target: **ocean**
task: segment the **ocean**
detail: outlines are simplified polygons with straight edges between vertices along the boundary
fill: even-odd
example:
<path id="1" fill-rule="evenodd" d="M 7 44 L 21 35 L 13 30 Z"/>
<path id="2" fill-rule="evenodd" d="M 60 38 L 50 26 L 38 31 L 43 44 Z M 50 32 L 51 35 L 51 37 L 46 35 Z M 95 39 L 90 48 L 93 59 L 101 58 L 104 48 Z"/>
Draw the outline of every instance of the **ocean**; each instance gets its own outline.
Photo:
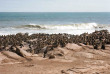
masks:
<path id="1" fill-rule="evenodd" d="M 36 33 L 46 33 L 51 34 L 66 33 L 70 34 L 79 35 L 86 32 L 87 33 L 91 33 L 95 31 L 96 30 L 108 30 L 110 33 L 110 12 L 0 12 L 0 35 L 7 35 L 19 33 L 27 33 L 31 34 Z"/>

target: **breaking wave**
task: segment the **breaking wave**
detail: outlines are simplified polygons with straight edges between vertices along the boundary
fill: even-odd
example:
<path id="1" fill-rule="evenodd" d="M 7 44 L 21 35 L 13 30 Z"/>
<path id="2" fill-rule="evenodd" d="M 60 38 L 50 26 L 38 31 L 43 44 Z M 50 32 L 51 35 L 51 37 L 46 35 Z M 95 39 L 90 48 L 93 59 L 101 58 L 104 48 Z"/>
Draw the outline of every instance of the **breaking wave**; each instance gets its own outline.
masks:
<path id="1" fill-rule="evenodd" d="M 16 26 L 18 25 L 14 26 L 4 27 L 0 27 L 0 35 L 6 35 L 20 33 L 27 33 L 31 34 L 38 33 L 43 33 L 52 34 L 65 33 L 70 34 L 79 35 L 86 32 L 87 33 L 91 33 L 95 31 L 96 30 L 108 30 L 110 33 L 110 25 L 103 25 L 95 23 L 83 23 L 81 24 L 68 24 L 70 25 L 64 24 L 59 24 L 55 25 L 51 24 L 50 26 L 50 24 L 46 25 L 48 24 L 43 25 L 31 24 L 26 25 L 22 25 Z"/>
<path id="2" fill-rule="evenodd" d="M 84 23 L 80 24 L 75 24 L 65 25 L 67 24 L 61 25 L 40 25 L 34 24 L 24 25 L 16 27 L 17 28 L 21 28 L 34 29 L 52 29 L 56 30 L 54 29 L 59 30 L 70 30 L 74 29 L 72 30 L 77 29 L 94 29 L 98 27 L 98 24 L 94 23 Z"/>

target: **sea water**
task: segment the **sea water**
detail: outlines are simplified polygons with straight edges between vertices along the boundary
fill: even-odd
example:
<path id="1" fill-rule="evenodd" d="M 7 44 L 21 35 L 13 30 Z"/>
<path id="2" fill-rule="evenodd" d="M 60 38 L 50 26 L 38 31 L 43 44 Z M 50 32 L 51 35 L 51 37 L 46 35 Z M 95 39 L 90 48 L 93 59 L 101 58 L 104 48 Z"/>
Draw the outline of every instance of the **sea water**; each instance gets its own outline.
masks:
<path id="1" fill-rule="evenodd" d="M 27 33 L 31 34 L 36 33 L 41 33 L 56 34 L 61 33 L 76 34 L 74 35 L 78 34 L 78 35 L 86 32 L 87 33 L 91 33 L 95 31 L 96 30 L 106 30 L 110 31 L 110 12 L 0 12 L 0 35 L 6 35 L 20 33 Z"/>

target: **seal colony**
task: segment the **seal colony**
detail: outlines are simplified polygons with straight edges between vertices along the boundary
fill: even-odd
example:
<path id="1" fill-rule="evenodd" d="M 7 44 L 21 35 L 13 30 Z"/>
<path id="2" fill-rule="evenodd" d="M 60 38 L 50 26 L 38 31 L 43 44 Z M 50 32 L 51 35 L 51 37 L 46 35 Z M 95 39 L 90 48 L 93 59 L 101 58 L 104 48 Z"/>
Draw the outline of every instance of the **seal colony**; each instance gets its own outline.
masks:
<path id="1" fill-rule="evenodd" d="M 79 35 L 63 34 L 42 34 L 44 33 L 40 34 L 41 33 L 37 34 L 28 35 L 28 33 L 23 34 L 21 33 L 17 33 L 16 35 L 12 35 L 0 36 L 0 51 L 6 50 L 9 51 L 16 52 L 18 55 L 23 56 L 19 53 L 18 49 L 22 48 L 25 45 L 22 43 L 27 43 L 27 44 L 29 48 L 28 47 L 27 51 L 32 53 L 33 54 L 44 53 L 44 58 L 45 56 L 45 55 L 48 51 L 52 50 L 57 47 L 59 46 L 61 47 L 65 47 L 66 44 L 70 43 L 74 43 L 80 45 L 78 44 L 82 43 L 86 45 L 91 45 L 95 48 L 94 49 L 98 50 L 100 47 L 103 51 L 105 49 L 105 45 L 108 44 L 110 44 L 110 35 L 108 31 L 106 30 L 102 30 L 100 31 L 96 31 L 90 34 L 86 33 Z M 19 46 L 20 48 L 17 47 Z"/>
<path id="2" fill-rule="evenodd" d="M 1 61 L 0 64 L 9 61 L 10 59 L 8 58 L 11 58 L 11 61 L 14 61 L 15 63 L 15 60 L 21 62 L 29 62 L 24 64 L 26 64 L 26 67 L 32 67 L 35 72 L 33 73 L 44 74 L 46 72 L 42 71 L 46 69 L 48 74 L 60 74 L 58 73 L 65 74 L 79 74 L 83 73 L 88 74 L 93 74 L 93 72 L 97 73 L 101 73 L 102 71 L 106 72 L 106 70 L 108 71 L 110 67 L 109 63 L 110 55 L 110 33 L 106 30 L 102 30 L 100 31 L 96 31 L 90 34 L 86 33 L 84 33 L 80 35 L 62 34 L 48 34 L 40 33 L 36 34 L 28 35 L 28 33 L 22 34 L 24 33 L 18 33 L 15 35 L 4 35 L 0 36 L 0 58 L 5 58 L 0 60 Z M 48 66 L 47 68 L 43 69 L 42 66 L 38 66 L 40 62 L 40 65 L 45 65 L 48 64 L 47 66 Z M 42 69 L 41 73 L 39 69 L 37 73 L 35 69 L 35 68 L 36 66 L 38 70 L 38 67 L 42 68 L 43 70 Z M 54 67 L 58 65 L 57 64 L 62 67 L 61 68 L 57 67 Z M 51 68 L 52 66 L 52 72 L 48 72 Z M 79 66 L 80 64 L 81 68 L 77 68 L 76 66 Z M 25 71 L 23 71 L 23 74 L 26 74 Z M 21 66 L 20 68 L 22 69 L 21 71 L 23 70 Z M 60 64 L 65 63 L 62 65 Z M 53 63 L 53 64 L 51 63 L 52 61 Z M 2 68 L 1 66 L 0 69 Z M 0 71 L 2 72 L 1 69 Z M 36 65 L 37 62 L 37 66 Z M 12 71 L 11 69 L 10 71 Z M 19 74 L 18 72 L 17 74 Z M 50 59 L 52 60 L 49 60 Z M 31 65 L 28 65 L 29 64 Z M 99 67 L 100 66 L 102 67 Z M 100 68 L 97 68 L 98 67 Z M 59 69 L 56 69 L 57 68 Z"/>

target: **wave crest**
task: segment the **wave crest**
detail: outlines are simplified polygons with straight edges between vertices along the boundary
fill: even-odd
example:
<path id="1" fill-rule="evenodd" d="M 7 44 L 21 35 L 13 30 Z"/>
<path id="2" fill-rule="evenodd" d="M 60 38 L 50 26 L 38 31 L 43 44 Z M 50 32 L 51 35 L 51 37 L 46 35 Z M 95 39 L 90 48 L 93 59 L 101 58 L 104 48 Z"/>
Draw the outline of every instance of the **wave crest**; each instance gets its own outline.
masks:
<path id="1" fill-rule="evenodd" d="M 80 24 L 75 24 L 65 25 L 67 24 L 61 25 L 39 25 L 35 24 L 23 25 L 16 28 L 23 28 L 36 29 L 53 29 L 56 30 L 54 29 L 59 30 L 64 30 L 69 29 L 67 30 L 71 29 L 70 30 L 74 29 L 72 30 L 77 29 L 94 29 L 98 27 L 99 26 L 95 23 L 84 23 Z"/>

